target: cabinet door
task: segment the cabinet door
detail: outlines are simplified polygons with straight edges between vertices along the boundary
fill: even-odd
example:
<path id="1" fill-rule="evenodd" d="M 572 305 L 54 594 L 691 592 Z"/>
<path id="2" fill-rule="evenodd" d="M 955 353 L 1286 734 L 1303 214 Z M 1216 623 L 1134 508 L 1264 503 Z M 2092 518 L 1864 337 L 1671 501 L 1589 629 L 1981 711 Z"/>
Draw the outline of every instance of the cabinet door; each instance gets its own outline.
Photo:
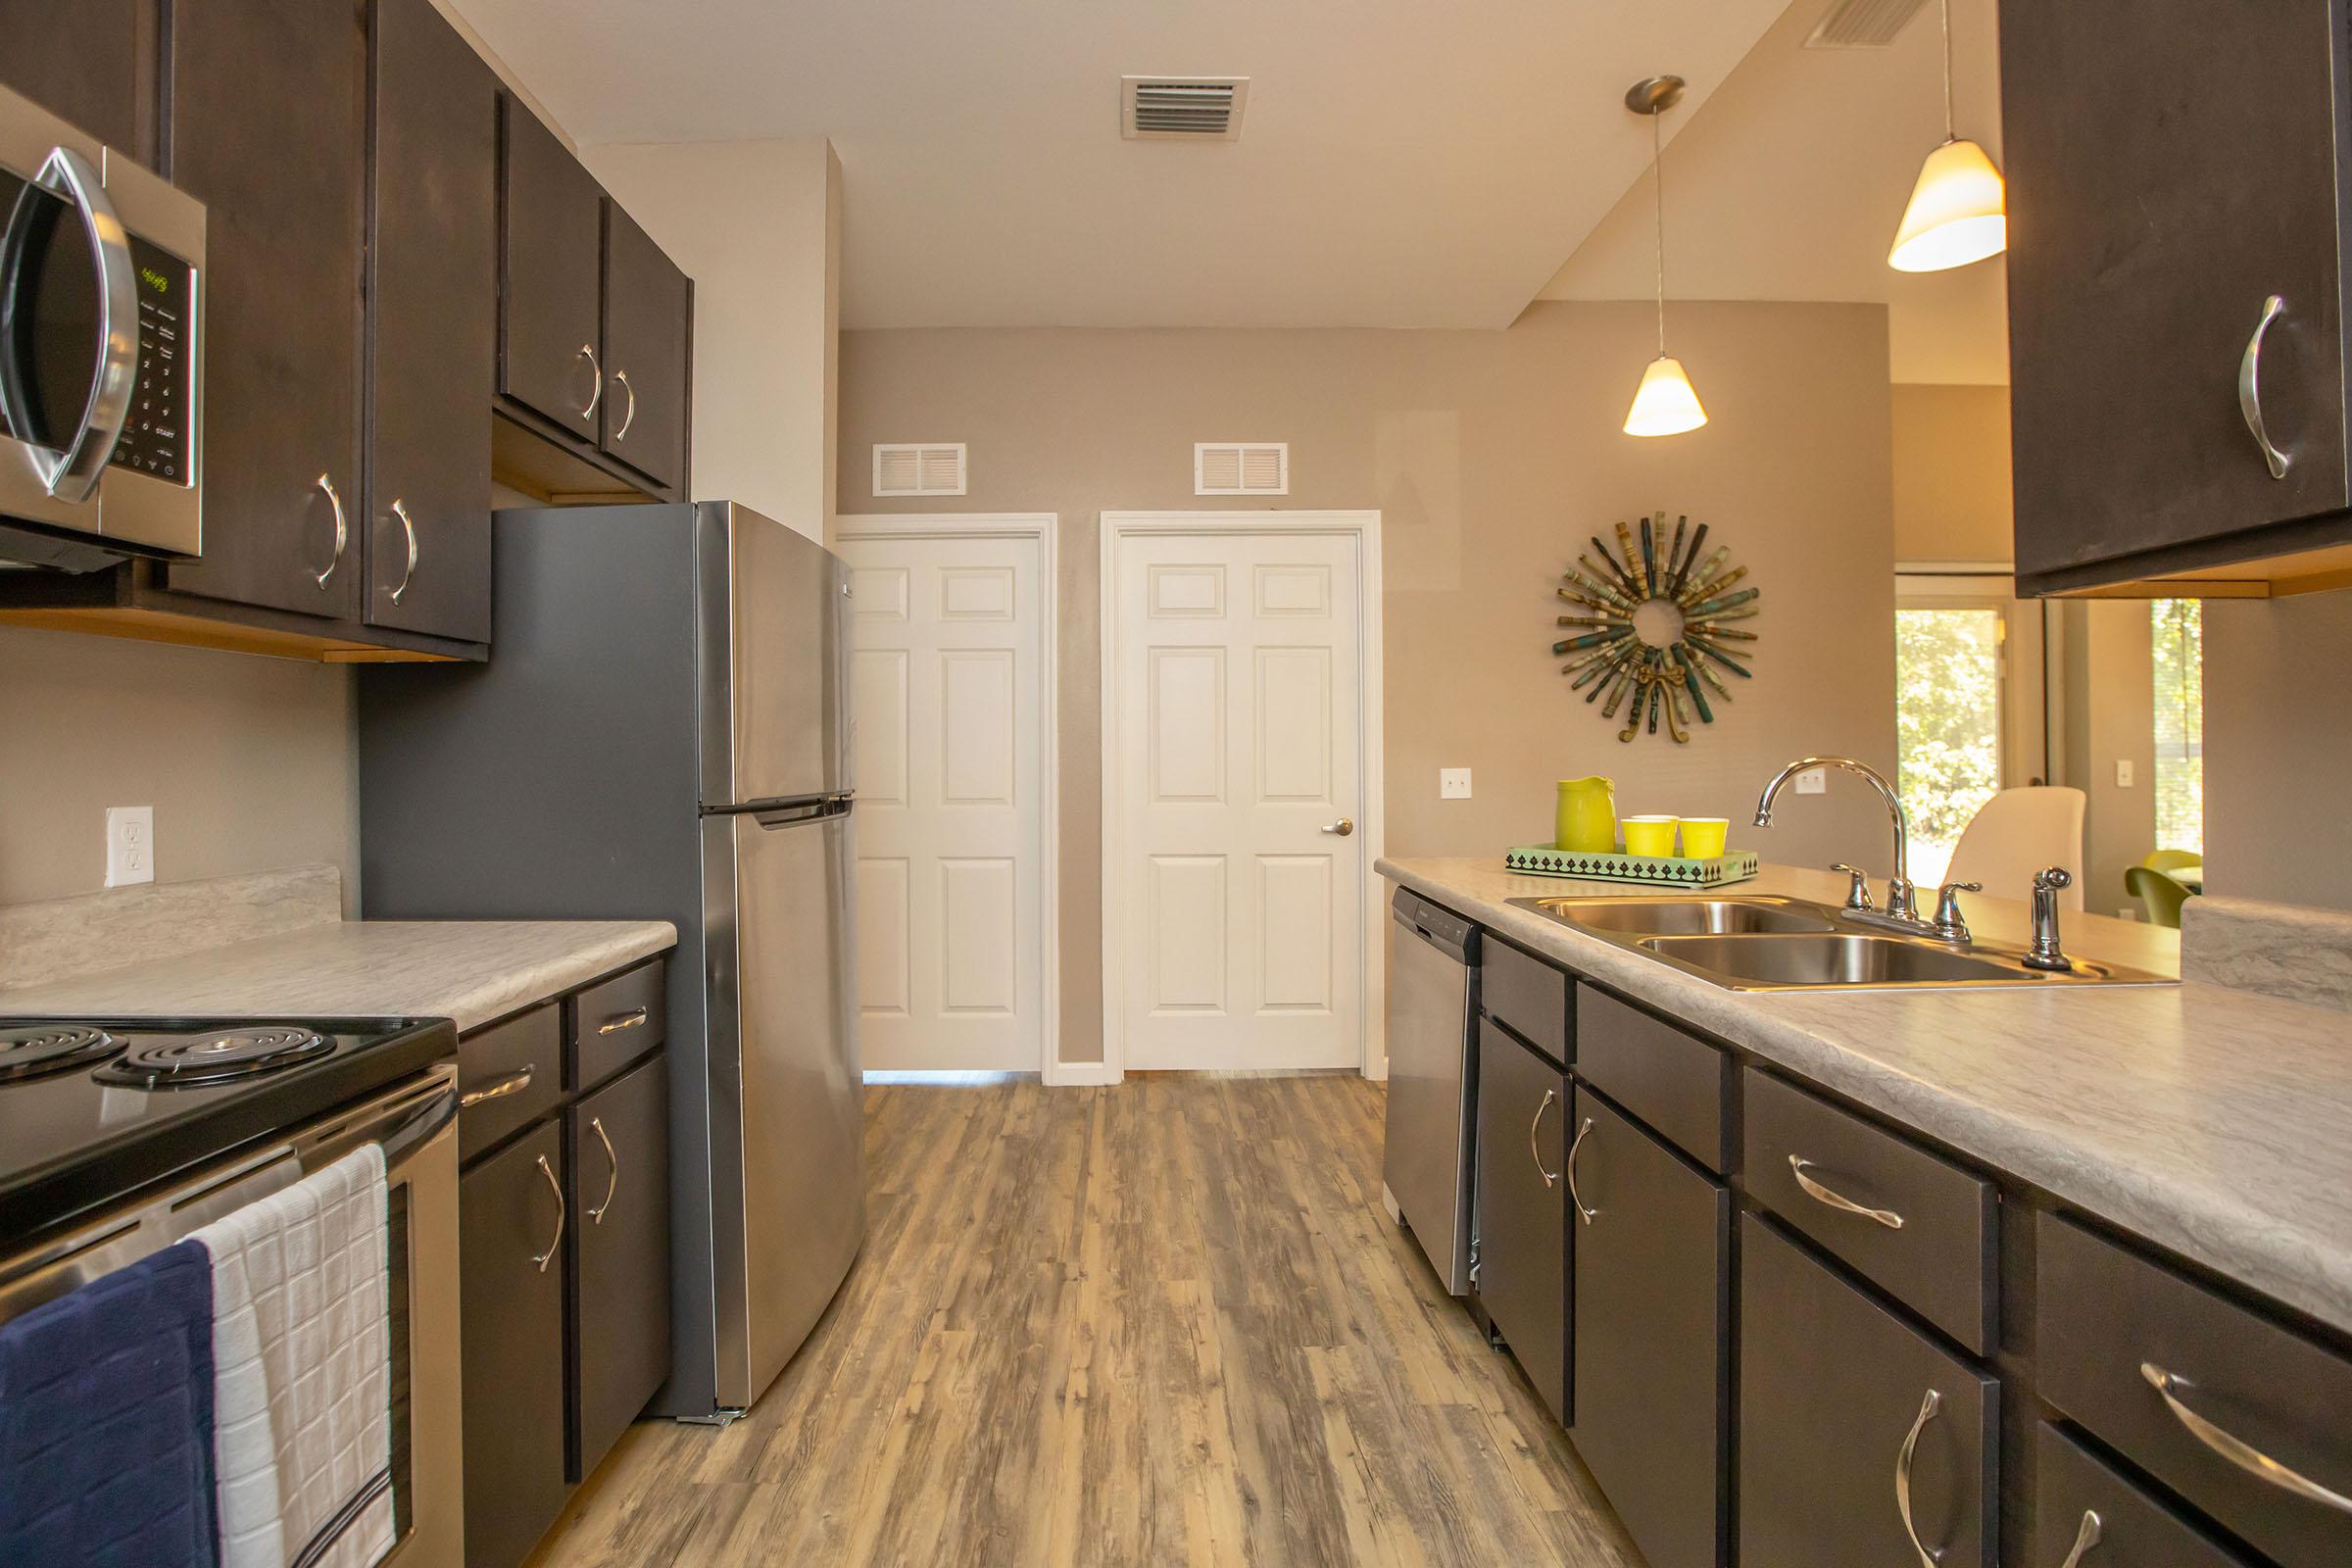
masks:
<path id="1" fill-rule="evenodd" d="M 1580 1084 L 1573 1124 L 1583 1134 L 1570 1173 L 1571 1195 L 1592 1217 L 1576 1226 L 1574 1418 L 1569 1436 L 1653 1568 L 1713 1568 L 1725 1560 L 1727 1498 L 1730 1196 L 1727 1191 Z"/>
<path id="2" fill-rule="evenodd" d="M 152 167 L 158 37 L 157 0 L 0 0 L 0 82 L 101 141 Z"/>
<path id="3" fill-rule="evenodd" d="M 466 1568 L 510 1568 L 520 1562 L 556 1518 L 565 1499 L 564 1281 L 563 1253 L 572 1242 L 574 1218 L 561 1200 L 562 1149 L 559 1124 L 551 1119 L 497 1155 L 463 1174 L 460 1185 Z"/>
<path id="4" fill-rule="evenodd" d="M 593 176 L 532 113 L 510 96 L 501 99 L 503 131 L 500 391 L 592 443 L 600 436 L 599 414 L 608 388 L 602 373 L 601 302 L 603 193 Z"/>
<path id="5" fill-rule="evenodd" d="M 373 44 L 374 174 L 368 321 L 368 621 L 475 643 L 490 637 L 491 403 L 496 350 L 497 77 L 428 0 L 378 0 Z"/>
<path id="6" fill-rule="evenodd" d="M 1994 1560 L 1998 1388 L 1996 1380 L 1954 1356 L 1801 1250 L 1752 1213 L 1742 1219 L 1739 1455 L 1739 1560 L 1742 1568 L 1880 1568 L 1931 1558 L 1943 1568 L 1989 1568 Z"/>
<path id="7" fill-rule="evenodd" d="M 1562 1180 L 1569 1090 L 1564 1072 L 1488 1020 L 1480 1020 L 1477 1162 L 1478 1243 L 1477 1292 L 1480 1301 L 1546 1406 L 1564 1422 L 1569 1411 L 1566 1189 Z"/>
<path id="8" fill-rule="evenodd" d="M 2000 41 L 2011 246 L 2008 255 L 2017 569 L 2044 572 L 2344 507 L 2347 501 L 2332 60 L 2342 8 L 2329 0 L 2002 0 Z M 2285 477 L 2275 480 L 2237 404 L 2241 361 L 2272 294 L 2285 303 L 2260 354 L 2260 397 L 2271 439 L 2293 459 Z"/>
<path id="9" fill-rule="evenodd" d="M 339 619 L 355 617 L 364 571 L 360 481 L 360 376 L 367 63 L 364 0 L 251 0 L 176 7 L 172 26 L 171 172 L 173 182 L 208 206 L 204 338 L 203 558 L 170 568 L 170 586 L 205 596 Z"/>
<path id="10" fill-rule="evenodd" d="M 686 463 L 689 293 L 687 277 L 616 203 L 606 201 L 607 268 L 603 338 L 608 382 L 603 414 L 603 446 L 609 455 L 635 467 L 665 488 L 683 486 Z"/>
<path id="11" fill-rule="evenodd" d="M 579 1217 L 575 1262 L 577 1274 L 574 1381 L 578 1431 L 572 1475 L 579 1480 L 596 1467 L 668 1376 L 671 1350 L 666 1060 L 658 1054 L 566 1111 Z"/>

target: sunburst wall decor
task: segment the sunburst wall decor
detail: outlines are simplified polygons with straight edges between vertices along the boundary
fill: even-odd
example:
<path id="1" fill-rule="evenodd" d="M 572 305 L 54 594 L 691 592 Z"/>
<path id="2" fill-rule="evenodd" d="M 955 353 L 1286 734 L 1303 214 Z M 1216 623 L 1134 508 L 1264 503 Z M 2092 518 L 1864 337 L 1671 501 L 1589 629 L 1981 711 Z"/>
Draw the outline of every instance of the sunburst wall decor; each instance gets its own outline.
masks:
<path id="1" fill-rule="evenodd" d="M 1751 680 L 1756 632 L 1731 624 L 1757 616 L 1759 589 L 1739 586 L 1749 568 L 1731 565 L 1728 545 L 1702 557 L 1710 525 L 1690 526 L 1688 515 L 1677 517 L 1670 540 L 1662 511 L 1634 524 L 1616 523 L 1616 553 L 1594 534 L 1592 557 L 1580 553 L 1556 593 L 1580 612 L 1557 616 L 1557 627 L 1585 629 L 1551 645 L 1552 656 L 1568 658 L 1560 670 L 1609 721 L 1626 711 L 1618 741 L 1630 744 L 1640 732 L 1658 733 L 1661 721 L 1675 744 L 1689 743 L 1691 713 L 1700 724 L 1714 722 L 1709 691 L 1721 702 L 1732 698 L 1723 676 Z"/>

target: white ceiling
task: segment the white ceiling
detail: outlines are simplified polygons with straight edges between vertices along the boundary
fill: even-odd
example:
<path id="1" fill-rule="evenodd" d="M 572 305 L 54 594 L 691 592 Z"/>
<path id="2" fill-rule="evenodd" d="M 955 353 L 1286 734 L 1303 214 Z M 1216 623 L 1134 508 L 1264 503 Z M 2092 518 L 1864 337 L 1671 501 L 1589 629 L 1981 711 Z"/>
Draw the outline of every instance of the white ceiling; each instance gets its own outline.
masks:
<path id="1" fill-rule="evenodd" d="M 1829 0 L 1797 0 L 1670 145 L 1665 160 L 1669 298 L 1885 301 L 1888 306 L 1892 380 L 2005 384 L 2007 377 L 2005 272 L 1999 259 L 1944 273 L 1902 274 L 1886 266 L 1886 254 L 1923 157 L 1944 134 L 1939 36 L 1935 1 L 1886 49 L 1831 51 L 1800 47 Z M 1655 285 L 1651 185 L 1639 177 L 1542 293 L 1544 298 L 1615 299 L 1646 295 Z M 1995 0 L 1953 0 L 1957 131 L 2000 157 Z"/>
<path id="2" fill-rule="evenodd" d="M 1783 12 L 1785 0 L 453 0 L 453 5 L 580 144 L 831 136 L 845 168 L 844 326 L 989 325 L 1503 326 L 1510 321 L 1647 166 L 1647 128 L 1620 103 L 1631 80 L 1663 70 L 1689 76 L 1695 109 Z M 1117 132 L 1118 76 L 1126 73 L 1243 74 L 1252 78 L 1241 141 L 1206 145 L 1122 141 Z M 1614 294 L 1642 294 L 1648 283 L 1594 252 L 1592 279 Z M 1903 130 L 1913 161 L 1933 138 Z"/>

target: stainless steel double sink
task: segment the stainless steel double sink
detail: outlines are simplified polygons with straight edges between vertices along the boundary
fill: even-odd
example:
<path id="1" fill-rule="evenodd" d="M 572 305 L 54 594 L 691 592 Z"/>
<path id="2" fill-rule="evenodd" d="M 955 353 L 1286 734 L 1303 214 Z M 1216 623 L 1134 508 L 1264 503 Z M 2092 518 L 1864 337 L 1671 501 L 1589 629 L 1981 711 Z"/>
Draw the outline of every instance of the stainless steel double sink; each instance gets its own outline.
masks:
<path id="1" fill-rule="evenodd" d="M 1835 906 L 1774 895 L 1516 898 L 1507 903 L 1736 991 L 2019 987 L 2175 983 L 2165 975 L 2077 959 L 2063 972 L 2027 967 L 2021 951 L 1988 944 L 1944 942 L 1928 933 L 1894 932 L 1855 921 Z"/>

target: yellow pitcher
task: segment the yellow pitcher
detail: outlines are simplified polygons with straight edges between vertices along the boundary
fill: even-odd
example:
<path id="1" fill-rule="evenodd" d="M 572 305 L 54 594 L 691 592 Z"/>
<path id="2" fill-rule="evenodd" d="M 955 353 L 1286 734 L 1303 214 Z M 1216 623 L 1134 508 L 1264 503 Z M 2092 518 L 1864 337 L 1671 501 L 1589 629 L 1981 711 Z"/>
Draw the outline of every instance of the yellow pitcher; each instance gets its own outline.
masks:
<path id="1" fill-rule="evenodd" d="M 1565 853 L 1609 854 L 1617 848 L 1617 820 L 1612 780 L 1604 776 L 1558 780 L 1554 849 Z"/>

